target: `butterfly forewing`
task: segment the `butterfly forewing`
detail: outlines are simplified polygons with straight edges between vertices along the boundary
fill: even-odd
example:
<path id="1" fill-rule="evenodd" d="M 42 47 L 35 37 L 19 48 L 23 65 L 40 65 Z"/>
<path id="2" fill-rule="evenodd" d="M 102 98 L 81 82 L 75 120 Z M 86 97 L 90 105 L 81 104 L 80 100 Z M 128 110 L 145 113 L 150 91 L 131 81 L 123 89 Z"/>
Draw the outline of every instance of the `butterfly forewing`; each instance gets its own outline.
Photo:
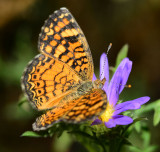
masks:
<path id="1" fill-rule="evenodd" d="M 39 37 L 39 50 L 42 52 L 63 62 L 70 66 L 70 67 L 76 71 L 77 75 L 79 75 L 81 79 L 85 81 L 85 80 L 92 79 L 93 71 L 93 63 L 91 53 L 88 44 L 82 31 L 77 23 L 71 14 L 66 8 L 59 9 L 61 10 L 56 11 L 46 20 Z"/>

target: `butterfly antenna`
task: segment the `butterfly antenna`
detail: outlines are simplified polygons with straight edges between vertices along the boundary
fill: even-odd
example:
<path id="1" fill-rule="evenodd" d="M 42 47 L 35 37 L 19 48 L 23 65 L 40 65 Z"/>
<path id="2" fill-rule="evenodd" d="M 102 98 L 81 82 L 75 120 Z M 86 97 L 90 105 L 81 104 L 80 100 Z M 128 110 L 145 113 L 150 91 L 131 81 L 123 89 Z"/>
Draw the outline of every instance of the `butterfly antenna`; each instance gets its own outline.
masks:
<path id="1" fill-rule="evenodd" d="M 112 43 L 110 43 L 108 47 L 106 55 L 107 54 L 108 56 L 108 53 L 112 46 Z"/>
<path id="2" fill-rule="evenodd" d="M 130 88 L 133 86 L 130 84 L 129 85 L 125 85 L 125 87 Z"/>
<path id="3" fill-rule="evenodd" d="M 120 84 L 118 84 L 127 88 L 131 88 L 133 86 L 130 84 L 125 84 L 127 85 Z"/>
<path id="4" fill-rule="evenodd" d="M 106 61 L 107 58 L 105 58 L 103 66 L 102 70 L 103 69 L 101 74 L 100 77 L 101 78 L 104 72 L 104 68 Z M 113 43 L 110 43 L 107 50 L 106 56 L 108 55 L 110 48 L 111 50 L 112 44 Z"/>

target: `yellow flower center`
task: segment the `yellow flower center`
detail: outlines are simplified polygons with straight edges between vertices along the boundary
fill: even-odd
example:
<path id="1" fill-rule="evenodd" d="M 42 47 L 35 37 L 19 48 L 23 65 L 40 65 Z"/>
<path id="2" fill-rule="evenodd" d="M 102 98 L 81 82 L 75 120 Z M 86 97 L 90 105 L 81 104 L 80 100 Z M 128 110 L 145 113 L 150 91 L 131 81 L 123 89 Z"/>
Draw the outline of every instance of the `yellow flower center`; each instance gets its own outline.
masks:
<path id="1" fill-rule="evenodd" d="M 112 118 L 114 110 L 113 106 L 108 103 L 107 107 L 104 113 L 102 113 L 101 117 L 100 115 L 100 120 L 103 122 L 108 122 L 110 118 L 111 119 Z"/>

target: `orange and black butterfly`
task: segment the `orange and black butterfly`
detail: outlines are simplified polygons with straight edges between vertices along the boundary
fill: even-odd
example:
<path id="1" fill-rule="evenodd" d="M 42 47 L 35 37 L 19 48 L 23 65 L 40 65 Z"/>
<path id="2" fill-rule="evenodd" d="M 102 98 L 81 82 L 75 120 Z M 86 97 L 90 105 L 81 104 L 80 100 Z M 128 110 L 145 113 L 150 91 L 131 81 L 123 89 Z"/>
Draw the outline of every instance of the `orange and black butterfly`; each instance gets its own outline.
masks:
<path id="1" fill-rule="evenodd" d="M 61 8 L 60 10 L 56 11 L 46 20 L 44 25 L 39 36 L 38 47 L 41 53 L 36 56 L 33 60 L 31 60 L 26 68 L 22 77 L 22 88 L 26 95 L 32 106 L 38 110 L 45 110 L 45 113 L 36 119 L 36 121 L 33 125 L 33 130 L 43 130 L 60 121 L 71 123 L 78 123 L 94 119 L 102 113 L 105 109 L 107 105 L 107 97 L 105 92 L 101 88 L 105 81 L 97 80 L 93 82 L 92 81 L 94 70 L 93 62 L 91 52 L 85 37 L 82 31 L 72 15 L 66 8 Z"/>

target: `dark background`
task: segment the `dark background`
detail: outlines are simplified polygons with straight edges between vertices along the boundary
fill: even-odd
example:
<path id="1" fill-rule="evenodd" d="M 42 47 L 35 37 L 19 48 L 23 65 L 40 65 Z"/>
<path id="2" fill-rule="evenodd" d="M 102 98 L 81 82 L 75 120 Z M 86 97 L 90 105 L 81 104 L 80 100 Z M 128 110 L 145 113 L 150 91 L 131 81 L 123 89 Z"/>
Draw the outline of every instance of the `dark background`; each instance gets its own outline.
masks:
<path id="1" fill-rule="evenodd" d="M 160 88 L 160 61 L 159 63 L 160 55 L 160 0 L 77 0 L 0 0 L 0 95 L 1 99 L 0 114 L 0 151 L 9 152 L 19 152 L 24 151 L 37 152 L 52 151 L 53 138 L 33 138 L 19 137 L 25 130 L 32 130 L 31 125 L 35 118 L 35 114 L 33 118 L 33 112 L 27 104 L 23 104 L 23 108 L 19 108 L 17 105 L 22 93 L 20 85 L 20 78 L 27 63 L 38 53 L 37 44 L 38 36 L 45 20 L 47 19 L 49 15 L 61 7 L 67 7 L 75 18 L 84 32 L 90 46 L 94 62 L 95 71 L 98 71 L 99 65 L 99 59 L 102 52 L 106 52 L 109 44 L 111 41 L 113 45 L 108 55 L 110 65 L 114 67 L 117 54 L 124 44 L 129 44 L 129 52 L 128 56 L 133 62 L 133 68 L 128 83 L 133 87 L 122 94 L 128 99 L 132 99 L 147 95 L 151 97 L 151 102 L 159 98 Z M 152 123 L 152 112 L 150 118 L 151 144 L 155 144 L 160 145 L 160 134 L 159 132 L 160 126 L 153 128 Z"/>

